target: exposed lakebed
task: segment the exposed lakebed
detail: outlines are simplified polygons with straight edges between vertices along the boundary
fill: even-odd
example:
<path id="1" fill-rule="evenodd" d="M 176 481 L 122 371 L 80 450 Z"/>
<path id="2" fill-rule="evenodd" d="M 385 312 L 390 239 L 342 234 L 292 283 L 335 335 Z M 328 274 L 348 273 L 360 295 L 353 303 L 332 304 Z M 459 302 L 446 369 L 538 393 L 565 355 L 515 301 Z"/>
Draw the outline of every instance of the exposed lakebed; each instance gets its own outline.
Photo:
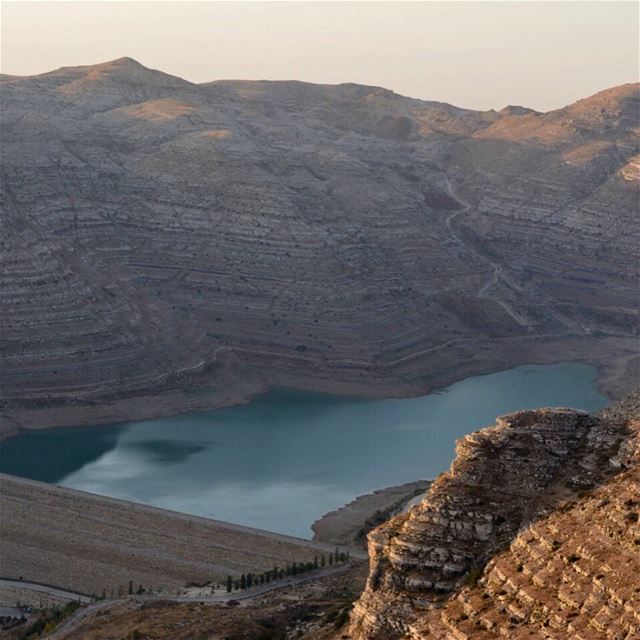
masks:
<path id="1" fill-rule="evenodd" d="M 276 390 L 244 406 L 146 421 L 94 427 L 69 427 L 26 432 L 0 445 L 0 471 L 104 495 L 302 537 L 311 537 L 310 525 L 323 514 L 375 489 L 423 478 L 430 478 L 447 469 L 454 455 L 455 439 L 494 422 L 496 416 L 521 409 L 545 406 L 567 406 L 590 411 L 605 406 L 608 400 L 597 391 L 595 368 L 583 364 L 567 363 L 549 366 L 522 366 L 495 374 L 468 378 L 437 393 L 412 399 L 369 400 Z"/>

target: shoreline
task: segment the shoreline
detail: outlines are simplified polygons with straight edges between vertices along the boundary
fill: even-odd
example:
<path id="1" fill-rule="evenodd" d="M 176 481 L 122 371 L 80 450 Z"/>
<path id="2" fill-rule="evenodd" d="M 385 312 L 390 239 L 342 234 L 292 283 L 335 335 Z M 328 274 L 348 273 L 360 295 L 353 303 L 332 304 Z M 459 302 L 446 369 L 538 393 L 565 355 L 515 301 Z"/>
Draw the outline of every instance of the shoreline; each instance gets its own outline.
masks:
<path id="1" fill-rule="evenodd" d="M 312 379 L 284 374 L 274 375 L 270 384 L 255 378 L 231 389 L 225 388 L 218 393 L 211 391 L 174 389 L 166 392 L 147 393 L 100 403 L 53 406 L 19 410 L 20 418 L 9 417 L 6 406 L 0 413 L 0 443 L 25 431 L 64 427 L 87 427 L 157 419 L 198 411 L 213 411 L 249 404 L 260 396 L 279 388 L 363 399 L 407 399 L 431 394 L 471 377 L 486 375 L 526 365 L 549 365 L 574 362 L 594 366 L 597 371 L 597 390 L 609 400 L 616 400 L 632 388 L 640 370 L 640 357 L 635 340 L 627 337 L 608 337 L 600 339 L 600 345 L 588 340 L 590 349 L 584 343 L 584 337 L 566 336 L 558 340 L 533 337 L 524 345 L 511 345 L 507 353 L 500 353 L 497 340 L 483 347 L 491 353 L 491 358 L 481 357 L 487 353 L 479 352 L 476 358 L 456 361 L 446 371 L 425 373 L 422 377 L 398 372 L 381 380 L 373 375 L 367 380 L 343 381 L 319 376 Z"/>
<path id="2" fill-rule="evenodd" d="M 407 508 L 410 503 L 424 496 L 432 484 L 432 480 L 418 480 L 375 490 L 367 494 L 363 494 L 346 504 L 325 514 L 310 526 L 314 533 L 312 540 L 318 542 L 364 549 L 366 544 L 366 535 L 369 531 L 396 514 Z"/>
<path id="3" fill-rule="evenodd" d="M 295 559 L 310 559 L 321 553 L 330 553 L 337 547 L 349 550 L 354 560 L 363 561 L 369 558 L 363 542 L 368 531 L 422 497 L 428 491 L 431 481 L 421 480 L 376 490 L 324 515 L 311 526 L 315 534 L 312 539 L 305 539 L 83 491 L 0 473 L 0 561 L 5 579 L 32 581 L 82 593 L 99 593 L 124 587 L 129 580 L 164 589 L 174 589 L 192 582 L 208 582 L 249 571 L 258 571 Z"/>
<path id="4" fill-rule="evenodd" d="M 319 554 L 334 552 L 335 545 L 290 536 L 76 490 L 0 473 L 0 563 L 5 577 L 56 585 L 64 589 L 86 593 L 98 593 L 125 588 L 129 580 L 156 589 L 160 587 L 173 591 L 190 583 L 207 583 L 250 572 L 257 573 L 292 562 L 309 561 Z M 351 549 L 352 558 L 363 559 L 367 558 L 365 550 Z"/>

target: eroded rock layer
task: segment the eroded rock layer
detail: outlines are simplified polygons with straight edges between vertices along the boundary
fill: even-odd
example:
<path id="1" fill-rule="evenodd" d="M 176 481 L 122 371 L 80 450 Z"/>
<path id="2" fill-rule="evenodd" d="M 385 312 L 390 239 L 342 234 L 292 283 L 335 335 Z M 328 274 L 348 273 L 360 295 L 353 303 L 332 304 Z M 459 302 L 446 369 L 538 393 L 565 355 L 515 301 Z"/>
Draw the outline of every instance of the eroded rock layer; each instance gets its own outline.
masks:
<path id="1" fill-rule="evenodd" d="M 115 420 L 238 402 L 274 385 L 373 395 L 412 395 L 471 374 L 524 362 L 587 358 L 604 365 L 615 355 L 633 357 L 636 330 L 638 85 L 623 85 L 546 115 L 519 108 L 480 112 L 406 98 L 380 88 L 355 85 L 324 86 L 292 82 L 219 82 L 197 85 L 123 59 L 95 66 L 66 68 L 34 77 L 1 77 L 0 379 L 3 433 L 23 427 Z"/>
<path id="2" fill-rule="evenodd" d="M 566 409 L 525 411 L 498 419 L 496 425 L 460 439 L 452 468 L 435 482 L 424 500 L 405 517 L 396 517 L 369 534 L 370 573 L 366 589 L 352 612 L 351 635 L 358 639 L 454 640 L 506 638 L 560 638 L 630 640 L 640 635 L 640 397 L 639 392 L 617 408 L 594 416 Z"/>

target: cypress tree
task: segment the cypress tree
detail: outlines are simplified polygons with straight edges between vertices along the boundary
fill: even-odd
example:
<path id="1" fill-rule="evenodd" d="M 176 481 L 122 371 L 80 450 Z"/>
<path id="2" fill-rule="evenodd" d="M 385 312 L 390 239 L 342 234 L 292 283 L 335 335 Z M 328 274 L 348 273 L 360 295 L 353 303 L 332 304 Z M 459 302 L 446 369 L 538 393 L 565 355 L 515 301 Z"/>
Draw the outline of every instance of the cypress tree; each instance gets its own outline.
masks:
<path id="1" fill-rule="evenodd" d="M 128 595 L 132 595 L 133 593 L 133 582 L 130 580 L 128 584 Z"/>
<path id="2" fill-rule="evenodd" d="M 329 564 L 330 566 L 333 565 L 334 560 L 333 553 L 330 553 L 328 559 Z"/>
<path id="3" fill-rule="evenodd" d="M 316 553 L 314 557 L 314 561 L 313 563 L 314 569 L 318 569 L 319 565 L 318 556 Z"/>
<path id="4" fill-rule="evenodd" d="M 244 590 L 245 588 L 246 590 L 246 578 L 245 574 L 242 574 L 240 580 L 240 588 Z"/>
<path id="5" fill-rule="evenodd" d="M 226 586 L 227 593 L 231 593 L 233 585 L 232 577 L 230 575 L 227 577 Z"/>
<path id="6" fill-rule="evenodd" d="M 247 576 L 247 588 L 251 588 L 253 585 L 253 576 L 250 572 Z"/>
<path id="7" fill-rule="evenodd" d="M 325 567 L 326 563 L 326 560 L 324 552 L 321 556 L 320 565 L 321 567 Z"/>

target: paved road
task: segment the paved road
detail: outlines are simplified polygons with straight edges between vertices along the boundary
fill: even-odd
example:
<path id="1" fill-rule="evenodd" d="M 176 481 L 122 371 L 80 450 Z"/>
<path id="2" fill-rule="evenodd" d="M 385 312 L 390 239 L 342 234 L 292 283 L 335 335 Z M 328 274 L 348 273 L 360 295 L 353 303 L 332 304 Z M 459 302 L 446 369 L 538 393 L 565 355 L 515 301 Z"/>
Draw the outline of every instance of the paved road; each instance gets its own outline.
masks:
<path id="1" fill-rule="evenodd" d="M 25 589 L 38 592 L 65 599 L 78 601 L 84 604 L 90 603 L 92 599 L 90 596 L 67 590 L 50 585 L 34 582 L 12 579 L 0 578 L 0 588 L 16 588 Z"/>
<path id="2" fill-rule="evenodd" d="M 345 572 L 353 566 L 348 563 L 328 567 L 293 577 L 287 578 L 241 591 L 235 591 L 231 593 L 227 593 L 209 596 L 192 597 L 184 596 L 175 596 L 163 599 L 168 599 L 175 602 L 197 602 L 224 603 L 230 600 L 249 600 L 260 595 L 288 587 L 302 584 L 322 578 L 340 574 Z"/>
<path id="3" fill-rule="evenodd" d="M 323 578 L 341 574 L 350 569 L 354 565 L 347 563 L 323 568 L 318 570 L 251 588 L 246 590 L 208 596 L 189 597 L 185 596 L 160 596 L 156 595 L 144 596 L 132 596 L 134 600 L 151 601 L 155 600 L 170 601 L 178 603 L 200 603 L 223 604 L 231 600 L 244 601 L 249 601 L 254 598 L 271 592 Z M 78 601 L 89 605 L 78 610 L 58 627 L 51 635 L 47 636 L 48 640 L 57 640 L 77 626 L 86 617 L 99 610 L 127 600 L 123 599 L 108 600 L 93 602 L 89 596 L 33 582 L 7 579 L 0 579 L 0 587 L 18 587 L 45 593 Z"/>
<path id="4" fill-rule="evenodd" d="M 89 606 L 79 609 L 70 617 L 66 620 L 50 635 L 46 636 L 47 640 L 56 640 L 62 637 L 62 635 L 70 631 L 78 625 L 82 620 L 96 611 L 107 607 L 118 601 L 112 600 L 106 600 L 91 604 Z"/>

